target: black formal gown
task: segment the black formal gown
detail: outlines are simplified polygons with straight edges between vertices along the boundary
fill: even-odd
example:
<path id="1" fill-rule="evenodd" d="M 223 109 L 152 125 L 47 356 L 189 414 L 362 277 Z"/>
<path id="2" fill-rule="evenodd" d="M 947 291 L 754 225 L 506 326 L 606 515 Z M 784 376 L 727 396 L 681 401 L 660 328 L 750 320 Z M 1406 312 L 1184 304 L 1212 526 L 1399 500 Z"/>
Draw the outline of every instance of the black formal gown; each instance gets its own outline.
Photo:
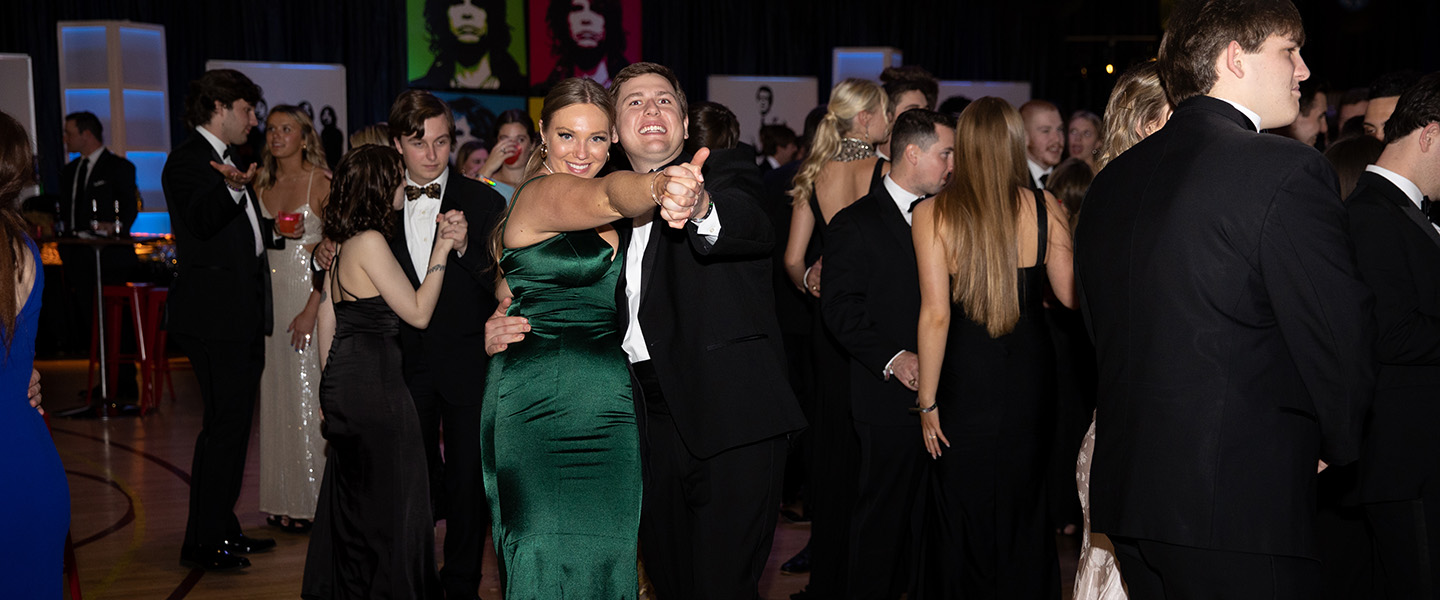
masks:
<path id="1" fill-rule="evenodd" d="M 441 597 L 435 557 L 426 461 L 416 410 L 402 375 L 398 317 L 379 296 L 335 303 L 336 330 L 318 393 L 323 414 L 322 432 L 330 447 L 305 566 L 302 596 L 308 599 L 367 598 L 423 599 Z"/>
<path id="2" fill-rule="evenodd" d="M 1038 250 L 1036 264 L 1018 271 L 1021 317 L 1011 332 L 992 339 L 985 326 L 967 318 L 963 305 L 954 304 L 937 393 L 941 429 L 951 444 L 934 463 L 930 495 L 930 536 L 921 592 L 916 598 L 1059 598 L 1059 573 L 1053 533 L 1047 529 L 1045 483 L 1054 401 L 1054 351 L 1043 313 L 1047 219 L 1043 198 L 1036 192 Z"/>

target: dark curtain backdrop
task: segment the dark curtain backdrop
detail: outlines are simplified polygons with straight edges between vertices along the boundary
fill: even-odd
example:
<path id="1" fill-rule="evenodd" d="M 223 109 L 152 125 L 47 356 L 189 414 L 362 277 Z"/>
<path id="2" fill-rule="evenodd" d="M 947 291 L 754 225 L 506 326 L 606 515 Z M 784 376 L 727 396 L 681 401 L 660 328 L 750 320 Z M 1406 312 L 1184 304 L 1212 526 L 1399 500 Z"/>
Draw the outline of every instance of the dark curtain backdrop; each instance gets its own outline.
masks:
<path id="1" fill-rule="evenodd" d="M 703 98 L 708 74 L 814 75 L 823 91 L 830 87 L 831 51 L 834 46 L 892 46 L 903 50 L 905 63 L 925 66 L 942 79 L 1024 80 L 1032 82 L 1035 96 L 1054 100 L 1065 112 L 1078 108 L 1102 110 L 1115 76 L 1124 68 L 1154 55 L 1170 0 L 1020 0 L 1005 2 L 990 0 L 644 0 L 643 56 L 674 68 L 691 97 Z M 385 118 L 391 100 L 405 87 L 404 0 L 5 0 L 0 3 L 0 52 L 30 54 L 35 72 L 42 181 L 55 186 L 62 160 L 56 21 L 127 19 L 166 26 L 173 136 L 178 143 L 188 132 L 178 118 L 188 82 L 199 75 L 208 59 L 336 63 L 347 66 L 350 131 Z M 1440 67 L 1440 51 L 1427 28 L 1440 20 L 1440 2 L 1405 0 L 1297 0 L 1310 38 L 1303 52 L 1314 74 L 1335 89 L 1364 85 L 1376 74 L 1402 66 L 1429 72 Z M 1105 74 L 1106 63 L 1114 65 L 1115 74 Z"/>

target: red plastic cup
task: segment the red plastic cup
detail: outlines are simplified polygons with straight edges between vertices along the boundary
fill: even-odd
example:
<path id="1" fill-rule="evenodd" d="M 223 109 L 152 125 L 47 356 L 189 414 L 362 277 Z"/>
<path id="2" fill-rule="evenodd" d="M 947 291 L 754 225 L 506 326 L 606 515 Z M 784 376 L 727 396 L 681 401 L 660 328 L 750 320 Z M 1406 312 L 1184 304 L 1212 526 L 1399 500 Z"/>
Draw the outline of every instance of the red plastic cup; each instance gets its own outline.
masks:
<path id="1" fill-rule="evenodd" d="M 304 216 L 300 213 L 282 212 L 276 216 L 276 226 L 278 231 L 283 235 L 294 235 Z"/>

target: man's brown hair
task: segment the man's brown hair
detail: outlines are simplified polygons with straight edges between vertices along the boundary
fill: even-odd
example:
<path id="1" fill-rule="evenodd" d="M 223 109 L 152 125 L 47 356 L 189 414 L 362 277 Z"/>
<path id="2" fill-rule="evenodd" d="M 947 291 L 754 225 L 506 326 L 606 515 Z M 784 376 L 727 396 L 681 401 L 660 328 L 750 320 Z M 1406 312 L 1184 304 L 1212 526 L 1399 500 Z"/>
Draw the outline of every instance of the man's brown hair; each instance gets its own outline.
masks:
<path id="1" fill-rule="evenodd" d="M 667 80 L 672 87 L 681 115 L 689 115 L 688 103 L 684 92 L 681 88 L 675 75 L 670 69 L 660 64 L 649 62 L 637 62 L 629 65 L 620 70 L 613 78 L 609 91 L 612 99 L 615 103 L 618 111 L 620 102 L 619 89 L 624 82 L 646 74 L 657 74 Z"/>
<path id="2" fill-rule="evenodd" d="M 410 89 L 400 94 L 392 105 L 387 122 L 391 143 L 409 136 L 424 136 L 424 125 L 425 121 L 438 116 L 445 116 L 451 141 L 455 139 L 455 124 L 453 115 L 448 105 L 430 92 L 422 90 Z"/>
<path id="3" fill-rule="evenodd" d="M 1272 34 L 1286 37 L 1303 46 L 1305 36 L 1300 14 L 1290 0 L 1182 0 L 1171 14 L 1168 28 L 1162 40 L 1158 56 L 1158 71 L 1172 106 L 1178 106 L 1181 102 L 1194 96 L 1207 94 L 1218 79 L 1215 60 L 1231 41 L 1237 41 L 1244 52 L 1255 53 Z"/>

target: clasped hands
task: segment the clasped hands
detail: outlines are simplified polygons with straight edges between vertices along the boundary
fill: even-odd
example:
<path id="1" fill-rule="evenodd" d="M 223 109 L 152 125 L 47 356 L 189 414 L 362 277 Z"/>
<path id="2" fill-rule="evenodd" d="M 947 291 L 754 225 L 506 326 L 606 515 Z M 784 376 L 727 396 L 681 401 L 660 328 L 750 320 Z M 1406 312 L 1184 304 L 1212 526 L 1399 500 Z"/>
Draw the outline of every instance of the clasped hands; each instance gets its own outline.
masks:
<path id="1" fill-rule="evenodd" d="M 701 148 L 690 162 L 667 167 L 661 171 L 652 190 L 661 209 L 660 216 L 672 228 L 683 228 L 689 219 L 705 217 L 709 211 L 710 201 L 708 193 L 704 188 L 703 166 L 710 153 L 709 148 Z"/>

